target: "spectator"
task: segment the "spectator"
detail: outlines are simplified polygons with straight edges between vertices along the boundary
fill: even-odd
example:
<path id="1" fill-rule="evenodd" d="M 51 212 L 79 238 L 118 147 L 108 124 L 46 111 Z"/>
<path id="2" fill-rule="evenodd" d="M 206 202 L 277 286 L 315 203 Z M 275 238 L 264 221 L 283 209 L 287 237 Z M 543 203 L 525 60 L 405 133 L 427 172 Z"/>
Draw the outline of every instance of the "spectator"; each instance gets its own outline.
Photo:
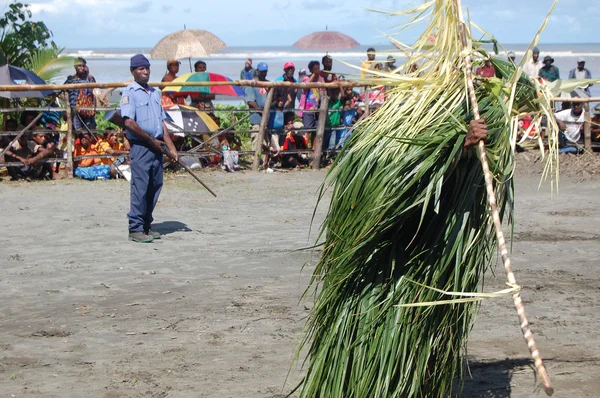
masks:
<path id="1" fill-rule="evenodd" d="M 77 177 L 88 180 L 103 179 L 109 179 L 111 176 L 111 171 L 110 166 L 102 164 L 101 158 L 87 158 L 85 159 L 81 159 L 75 162 L 76 168 L 73 174 Z M 88 133 L 83 133 L 80 138 L 79 143 L 76 143 L 74 150 L 73 157 L 96 155 L 99 155 L 96 144 L 92 144 L 93 137 Z"/>
<path id="2" fill-rule="evenodd" d="M 129 143 L 125 138 L 123 143 L 119 141 L 119 134 L 120 133 L 109 127 L 104 137 L 96 144 L 97 153 L 101 155 L 115 155 L 115 157 L 109 158 L 101 158 L 101 164 L 110 166 L 110 173 L 111 177 L 115 177 L 117 174 L 117 166 L 127 163 L 127 159 L 123 156 L 129 154 L 129 150 L 130 148 Z M 123 167 L 129 167 L 128 165 Z"/>
<path id="3" fill-rule="evenodd" d="M 179 70 L 181 62 L 177 60 L 167 60 L 167 72 L 162 78 L 161 82 L 171 82 L 177 78 L 177 74 Z M 163 91 L 161 98 L 161 103 L 163 107 L 167 108 L 176 104 L 180 104 L 181 105 L 185 104 L 184 97 Z"/>
<path id="4" fill-rule="evenodd" d="M 523 71 L 532 79 L 537 79 L 539 70 L 543 65 L 539 60 L 539 56 L 540 52 L 537 46 L 533 48 L 532 59 L 525 63 L 523 67 Z"/>
<path id="5" fill-rule="evenodd" d="M 246 103 L 250 110 L 250 122 L 252 133 L 251 132 L 252 144 L 252 150 L 256 152 L 258 146 L 263 144 L 258 142 L 258 134 L 262 117 L 262 111 L 265 105 L 268 91 L 266 88 L 249 86 L 244 88 L 246 94 L 245 99 Z M 268 72 L 268 66 L 266 62 L 262 62 L 257 65 L 257 76 L 256 80 L 265 82 L 269 80 L 266 79 Z"/>
<path id="6" fill-rule="evenodd" d="M 376 54 L 376 50 L 372 47 L 367 49 L 367 60 L 364 61 L 361 66 L 362 71 L 361 69 L 360 78 L 364 80 L 366 76 L 367 78 L 367 70 L 371 70 L 375 59 Z"/>
<path id="7" fill-rule="evenodd" d="M 299 72 L 298 79 L 296 80 L 300 83 L 306 82 L 305 81 L 308 74 L 308 72 L 306 68 L 302 68 Z M 296 93 L 296 98 L 299 102 L 301 99 L 303 94 L 303 90 L 299 89 L 298 89 Z M 302 118 L 302 112 L 298 110 L 297 115 L 300 118 Z"/>
<path id="8" fill-rule="evenodd" d="M 283 97 L 279 97 L 275 99 L 275 103 L 270 112 L 270 116 L 268 125 L 269 133 L 270 151 L 274 157 L 278 157 L 281 150 L 280 145 L 280 138 L 283 134 L 284 124 L 284 101 Z"/>
<path id="9" fill-rule="evenodd" d="M 293 110 L 295 105 L 296 97 L 296 88 L 289 88 L 281 87 L 276 89 L 275 96 L 280 97 L 284 100 L 284 109 L 289 110 Z M 275 81 L 284 81 L 292 83 L 297 83 L 297 81 L 294 77 L 295 70 L 295 66 L 293 62 L 288 61 L 284 65 L 283 70 L 284 72 L 282 76 L 278 77 Z"/>
<path id="10" fill-rule="evenodd" d="M 596 105 L 593 109 L 592 112 L 593 116 L 591 120 L 591 135 L 592 141 L 596 142 L 600 142 L 600 105 Z"/>
<path id="11" fill-rule="evenodd" d="M 568 78 L 571 79 L 575 79 L 579 80 L 590 79 L 592 78 L 590 71 L 585 67 L 585 60 L 583 57 L 579 57 L 577 63 L 577 68 L 570 70 Z M 593 84 L 589 84 L 585 89 L 586 93 L 591 96 L 590 88 Z"/>
<path id="12" fill-rule="evenodd" d="M 93 89 L 87 88 L 88 89 L 69 90 L 69 102 L 71 107 L 81 107 L 94 108 L 96 105 L 95 99 L 93 93 Z M 64 84 L 96 83 L 95 77 L 89 74 L 89 69 L 84 58 L 78 57 L 75 62 L 75 68 L 76 74 L 73 76 L 68 76 Z M 73 113 L 73 129 L 78 130 L 83 129 L 82 121 L 89 129 L 96 129 L 95 110 L 79 110 Z"/>
<path id="13" fill-rule="evenodd" d="M 10 162 L 21 162 L 24 166 L 8 166 L 7 170 L 12 182 L 21 178 L 28 181 L 34 179 L 53 178 L 52 167 L 49 163 L 40 163 L 38 162 L 58 152 L 53 144 L 49 144 L 46 140 L 45 134 L 41 133 L 33 135 L 25 132 L 13 146 L 5 151 L 5 161 Z"/>
<path id="14" fill-rule="evenodd" d="M 252 58 L 248 58 L 245 62 L 244 68 L 241 70 L 240 75 L 240 80 L 253 80 L 256 76 L 256 71 L 252 66 Z"/>
<path id="15" fill-rule="evenodd" d="M 195 72 L 206 72 L 207 70 L 207 66 L 206 62 L 200 60 L 196 62 L 195 61 L 194 68 Z"/>
<path id="16" fill-rule="evenodd" d="M 484 64 L 484 65 L 477 68 L 476 73 L 477 76 L 485 78 L 490 78 L 495 77 L 495 71 L 494 67 L 491 62 L 491 60 L 487 59 Z"/>
<path id="17" fill-rule="evenodd" d="M 214 94 L 195 93 L 192 95 L 190 95 L 191 99 L 191 104 L 199 109 L 199 110 L 204 111 L 213 119 L 218 126 L 220 126 L 220 119 L 218 119 L 214 113 L 214 105 L 212 101 L 216 98 Z M 207 72 L 207 66 L 206 62 L 199 60 L 194 65 L 195 72 Z"/>
<path id="18" fill-rule="evenodd" d="M 295 130 L 294 115 L 293 113 L 286 113 L 285 118 L 285 128 L 286 136 L 282 148 L 283 151 L 308 150 L 308 144 L 306 138 Z M 282 167 L 287 168 L 291 168 L 302 167 L 308 164 L 310 160 L 300 154 L 297 153 L 293 154 L 284 154 L 282 158 Z"/>
<path id="19" fill-rule="evenodd" d="M 573 103 L 570 109 L 563 110 L 555 114 L 556 119 L 559 127 L 562 131 L 560 135 L 561 146 L 565 146 L 566 142 L 577 143 L 581 137 L 581 130 L 584 122 L 585 114 L 582 103 L 578 102 L 579 103 Z"/>
<path id="20" fill-rule="evenodd" d="M 318 115 L 317 112 L 319 108 L 322 94 L 322 89 L 316 88 L 310 88 L 308 89 L 302 89 L 303 93 L 301 97 L 299 107 L 302 111 L 301 117 L 303 125 L 308 129 L 312 129 L 316 128 Z M 307 83 L 318 82 L 323 83 L 324 81 L 320 74 L 320 67 L 319 62 L 313 60 L 308 65 L 308 69 L 311 77 L 306 76 L 302 82 Z M 315 131 L 311 131 L 311 142 L 314 141 Z"/>
<path id="21" fill-rule="evenodd" d="M 167 60 L 167 72 L 163 77 L 161 81 L 164 82 L 170 82 L 177 78 L 177 74 L 179 71 L 180 65 L 181 63 L 177 60 Z"/>
<path id="22" fill-rule="evenodd" d="M 559 69 L 556 66 L 552 65 L 554 63 L 554 59 L 550 56 L 545 56 L 543 62 L 544 66 L 538 71 L 538 77 L 548 81 L 548 82 L 552 82 L 560 79 Z"/>
<path id="23" fill-rule="evenodd" d="M 333 60 L 330 55 L 325 55 L 322 59 L 323 70 L 320 73 L 320 77 L 323 78 L 324 82 L 329 83 L 334 82 L 338 80 L 338 78 L 336 74 L 331 72 L 333 67 Z"/>
<path id="24" fill-rule="evenodd" d="M 29 125 L 38 115 L 38 112 L 32 111 L 25 111 L 21 114 L 20 118 L 20 122 L 22 130 L 23 129 Z M 42 128 L 40 127 L 40 123 L 39 121 L 29 129 L 34 130 L 36 130 Z"/>
<path id="25" fill-rule="evenodd" d="M 125 155 L 129 154 L 129 142 L 121 143 L 118 138 L 119 138 L 119 133 L 116 131 L 108 128 L 104 138 L 100 139 L 96 145 L 96 149 L 98 154 L 105 155 L 105 154 L 112 155 L 116 156 L 112 158 L 101 158 L 101 163 L 107 165 L 111 165 L 117 160 L 116 158 L 120 155 Z"/>
<path id="26" fill-rule="evenodd" d="M 514 64 L 515 64 L 516 56 L 514 52 L 513 51 L 509 51 L 507 55 L 507 57 L 508 61 Z"/>
<path id="27" fill-rule="evenodd" d="M 396 60 L 392 55 L 388 55 L 388 57 L 387 57 L 384 69 L 387 72 L 392 72 L 396 70 L 397 68 L 396 64 L 395 66 Z"/>
<path id="28" fill-rule="evenodd" d="M 341 132 L 340 136 L 339 145 L 343 146 L 346 141 L 350 138 L 351 134 L 351 127 L 356 123 L 357 117 L 357 111 L 356 107 L 353 103 L 353 99 L 352 96 L 345 95 L 344 100 L 344 105 L 343 110 L 341 114 L 341 123 L 345 128 Z"/>
<path id="29" fill-rule="evenodd" d="M 341 123 L 341 113 L 342 103 L 340 97 L 340 88 L 330 89 L 330 94 L 328 116 L 323 142 L 323 150 L 334 151 L 339 142 L 342 130 L 338 128 Z"/>

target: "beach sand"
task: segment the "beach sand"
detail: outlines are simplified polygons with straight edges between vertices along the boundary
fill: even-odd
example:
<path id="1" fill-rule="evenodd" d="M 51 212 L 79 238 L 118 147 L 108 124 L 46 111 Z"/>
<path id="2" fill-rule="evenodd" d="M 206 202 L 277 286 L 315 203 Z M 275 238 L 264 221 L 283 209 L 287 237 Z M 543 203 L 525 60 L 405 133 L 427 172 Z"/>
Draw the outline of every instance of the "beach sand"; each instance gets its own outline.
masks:
<path id="1" fill-rule="evenodd" d="M 0 397 L 284 397 L 304 375 L 298 364 L 289 368 L 312 302 L 300 301 L 319 253 L 315 251 L 292 251 L 312 243 L 326 210 L 324 206 L 317 211 L 311 237 L 308 233 L 318 190 L 326 172 L 224 173 L 213 171 L 199 174 L 219 196 L 215 199 L 185 174 L 169 174 L 155 214 L 155 228 L 165 236 L 153 244 L 137 244 L 126 241 L 129 186 L 123 180 L 95 182 L 69 181 L 0 184 L 2 203 L 0 298 Z M 600 282 L 598 275 L 600 240 L 600 214 L 596 205 L 600 184 L 600 178 L 563 177 L 559 195 L 551 199 L 547 186 L 537 192 L 538 175 L 517 177 L 516 228 L 512 259 L 534 333 L 559 397 L 593 397 L 600 391 L 600 349 L 598 345 Z M 463 397 L 542 397 L 510 297 L 484 301 L 468 345 L 469 371 Z M 485 291 L 505 289 L 503 268 L 499 262 L 487 276 Z"/>

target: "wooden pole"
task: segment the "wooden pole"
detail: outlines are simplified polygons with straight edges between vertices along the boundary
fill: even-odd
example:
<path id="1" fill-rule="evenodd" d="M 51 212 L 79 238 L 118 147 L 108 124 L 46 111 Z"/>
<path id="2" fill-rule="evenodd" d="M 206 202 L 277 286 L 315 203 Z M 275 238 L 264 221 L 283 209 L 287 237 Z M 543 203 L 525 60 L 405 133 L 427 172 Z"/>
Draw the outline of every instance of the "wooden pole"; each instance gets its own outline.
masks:
<path id="1" fill-rule="evenodd" d="M 295 83 L 284 81 L 235 80 L 237 81 L 198 82 L 153 82 L 149 84 L 153 87 L 160 88 L 170 87 L 172 88 L 185 87 L 208 86 L 231 86 L 254 87 L 270 88 L 274 87 L 289 88 L 301 88 L 305 89 L 312 88 L 328 88 L 357 87 L 364 86 L 365 82 L 349 81 L 339 81 L 328 83 L 315 82 Z M 0 85 L 0 92 L 5 91 L 13 91 L 17 92 L 30 91 L 59 91 L 76 89 L 97 88 L 123 88 L 128 86 L 132 82 L 114 82 L 110 83 L 88 83 L 66 84 L 24 85 Z"/>
<path id="2" fill-rule="evenodd" d="M 589 103 L 585 103 L 584 106 L 585 117 L 584 128 L 584 146 L 586 151 L 591 152 L 592 152 L 591 135 L 591 120 Z"/>
<path id="3" fill-rule="evenodd" d="M 260 164 L 260 160 L 262 157 L 262 147 L 264 139 L 266 127 L 267 127 L 270 115 L 270 109 L 273 96 L 275 91 L 274 89 L 270 89 L 268 92 L 263 110 L 261 122 L 259 128 L 257 140 L 257 145 L 255 149 L 255 157 L 253 161 L 252 170 L 254 171 L 258 171 Z"/>
<path id="4" fill-rule="evenodd" d="M 495 229 L 497 241 L 501 255 L 508 281 L 511 286 L 517 286 L 517 282 L 513 271 L 503 232 L 495 195 L 493 183 L 494 178 L 491 173 L 487 159 L 486 150 L 484 141 L 479 141 L 478 145 L 479 155 L 483 170 L 490 209 Z M 526 341 L 535 365 L 536 370 L 545 391 L 548 396 L 552 395 L 554 391 L 540 354 L 538 350 L 525 313 L 525 309 L 519 291 L 513 295 L 513 301 L 519 318 L 521 330 Z M 467 28 L 463 18 L 461 0 L 455 0 L 460 21 L 459 31 L 465 54 L 464 67 L 470 100 L 473 110 L 475 120 L 479 120 L 480 116 L 473 82 L 471 58 L 470 54 L 472 50 L 467 40 L 466 34 Z"/>
<path id="5" fill-rule="evenodd" d="M 370 113 L 370 100 L 369 95 L 370 93 L 369 86 L 365 86 L 365 111 L 364 113 L 365 117 L 368 117 Z"/>
<path id="6" fill-rule="evenodd" d="M 319 116 L 316 135 L 315 139 L 313 143 L 313 162 L 312 166 L 313 170 L 319 170 L 321 163 L 321 158 L 323 151 L 323 141 L 326 124 L 327 122 L 329 97 L 326 92 L 324 92 L 322 98 L 319 110 Z"/>
<path id="7" fill-rule="evenodd" d="M 67 96 L 66 101 L 68 105 L 66 109 L 67 126 L 68 126 L 66 134 L 67 145 L 66 146 L 67 155 L 67 159 L 65 168 L 69 179 L 73 178 L 73 125 L 72 109 L 69 102 L 68 98 Z"/>

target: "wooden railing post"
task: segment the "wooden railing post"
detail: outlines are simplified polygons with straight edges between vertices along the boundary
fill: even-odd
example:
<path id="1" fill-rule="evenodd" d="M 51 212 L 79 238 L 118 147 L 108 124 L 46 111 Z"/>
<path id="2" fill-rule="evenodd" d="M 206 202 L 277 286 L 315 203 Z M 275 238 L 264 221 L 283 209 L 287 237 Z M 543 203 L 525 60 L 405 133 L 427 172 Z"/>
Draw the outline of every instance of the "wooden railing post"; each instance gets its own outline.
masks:
<path id="1" fill-rule="evenodd" d="M 370 113 L 370 100 L 369 96 L 370 92 L 369 86 L 366 86 L 365 89 L 365 109 L 364 113 L 365 117 L 368 117 Z"/>
<path id="2" fill-rule="evenodd" d="M 328 108 L 329 98 L 326 92 L 327 91 L 323 91 L 320 108 L 319 109 L 319 116 L 316 135 L 315 139 L 313 143 L 313 163 L 312 165 L 314 171 L 320 168 L 322 152 L 324 134 L 327 121 L 328 112 Z"/>
<path id="3" fill-rule="evenodd" d="M 262 157 L 262 147 L 264 139 L 265 133 L 268 123 L 270 115 L 270 109 L 272 100 L 275 90 L 274 88 L 270 88 L 268 92 L 263 110 L 261 122 L 259 128 L 257 140 L 257 146 L 255 149 L 255 157 L 253 161 L 252 170 L 254 171 L 258 171 L 260 164 L 260 160 Z"/>
<path id="4" fill-rule="evenodd" d="M 584 125 L 584 146 L 586 151 L 591 152 L 592 152 L 591 137 L 591 122 L 590 109 L 589 102 L 585 102 L 587 103 L 584 103 L 585 120 Z"/>
<path id="5" fill-rule="evenodd" d="M 66 146 L 67 156 L 65 169 L 67 173 L 68 178 L 71 179 L 73 178 L 73 124 L 72 109 L 70 105 L 68 96 L 66 100 L 67 105 L 66 110 L 67 126 L 68 126 L 66 134 Z"/>

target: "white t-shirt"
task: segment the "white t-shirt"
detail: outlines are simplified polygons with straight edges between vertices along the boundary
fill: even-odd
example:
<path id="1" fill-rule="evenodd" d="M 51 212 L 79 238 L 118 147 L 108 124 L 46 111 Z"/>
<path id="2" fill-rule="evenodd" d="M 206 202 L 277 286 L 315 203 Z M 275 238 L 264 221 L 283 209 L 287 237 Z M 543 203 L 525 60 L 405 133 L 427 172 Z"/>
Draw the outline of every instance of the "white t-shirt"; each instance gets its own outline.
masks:
<path id="1" fill-rule="evenodd" d="M 532 59 L 525 63 L 523 67 L 523 71 L 531 78 L 534 79 L 538 78 L 538 74 L 539 70 L 543 67 L 543 63 L 539 61 L 534 63 L 533 59 Z"/>
<path id="2" fill-rule="evenodd" d="M 557 120 L 565 122 L 567 126 L 567 130 L 564 132 L 565 136 L 568 140 L 572 142 L 576 142 L 580 139 L 581 135 L 581 128 L 585 120 L 585 110 L 582 111 L 581 115 L 577 116 L 572 115 L 571 109 L 567 109 L 554 114 Z"/>

